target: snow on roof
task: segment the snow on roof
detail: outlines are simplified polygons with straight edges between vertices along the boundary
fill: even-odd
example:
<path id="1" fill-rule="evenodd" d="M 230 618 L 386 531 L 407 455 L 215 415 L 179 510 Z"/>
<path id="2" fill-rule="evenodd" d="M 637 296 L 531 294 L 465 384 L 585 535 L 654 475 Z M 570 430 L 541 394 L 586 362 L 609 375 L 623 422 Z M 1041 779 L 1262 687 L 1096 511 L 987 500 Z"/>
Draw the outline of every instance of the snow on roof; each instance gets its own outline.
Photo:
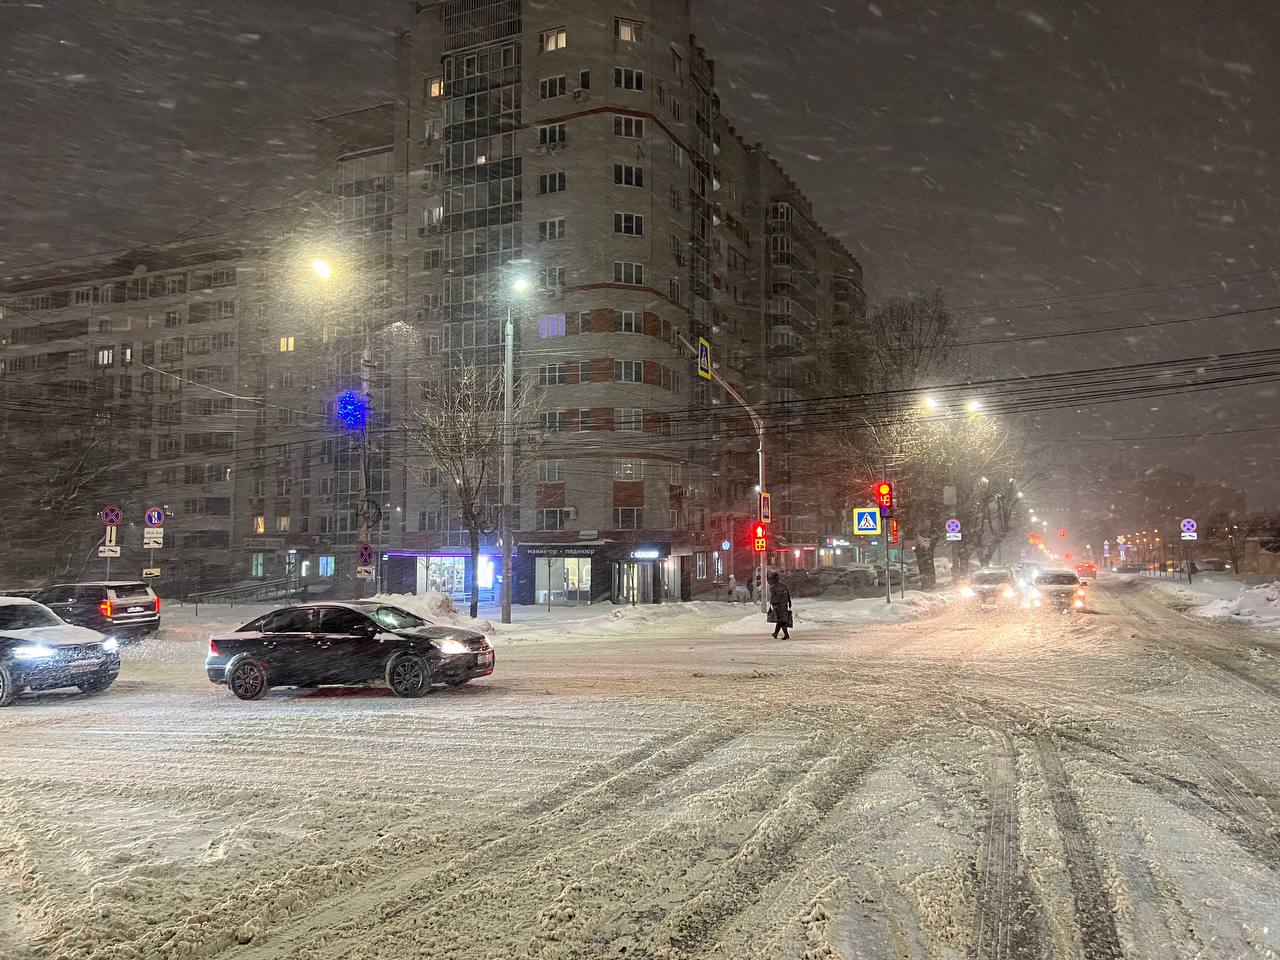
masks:
<path id="1" fill-rule="evenodd" d="M 11 605 L 38 605 L 36 601 L 25 597 L 9 596 L 0 596 L 0 606 Z"/>

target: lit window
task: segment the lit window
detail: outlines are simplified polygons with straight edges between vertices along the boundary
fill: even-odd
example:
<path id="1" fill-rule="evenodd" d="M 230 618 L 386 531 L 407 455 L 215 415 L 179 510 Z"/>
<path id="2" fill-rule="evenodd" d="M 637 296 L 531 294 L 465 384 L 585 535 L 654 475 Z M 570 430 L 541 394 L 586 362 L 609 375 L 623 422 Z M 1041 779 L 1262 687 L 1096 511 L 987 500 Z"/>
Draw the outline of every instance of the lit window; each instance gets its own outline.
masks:
<path id="1" fill-rule="evenodd" d="M 99 367 L 108 367 L 113 365 L 114 361 L 114 348 L 110 347 L 105 347 L 97 350 L 95 363 Z"/>
<path id="2" fill-rule="evenodd" d="M 566 335 L 566 319 L 564 314 L 558 315 L 540 315 L 539 320 L 539 333 L 541 337 L 561 337 Z"/>
<path id="3" fill-rule="evenodd" d="M 260 515 L 253 517 L 253 523 L 252 528 L 254 533 L 260 535 L 265 534 L 266 529 L 265 516 Z"/>
<path id="4" fill-rule="evenodd" d="M 615 18 L 615 38 L 623 42 L 638 43 L 643 42 L 643 22 L 634 20 L 619 18 Z"/>
<path id="5" fill-rule="evenodd" d="M 278 516 L 276 519 L 276 531 L 282 533 L 288 532 L 290 528 L 290 516 Z"/>
<path id="6" fill-rule="evenodd" d="M 330 578 L 334 576 L 334 556 L 328 555 L 321 555 L 318 559 L 318 572 L 320 577 L 326 578 Z"/>
<path id="7" fill-rule="evenodd" d="M 443 78 L 439 77 L 429 78 L 426 82 L 426 94 L 428 98 L 438 98 L 444 95 L 444 83 Z"/>
<path id="8" fill-rule="evenodd" d="M 265 554 L 261 553 L 253 553 L 251 556 L 251 569 L 250 574 L 252 577 L 259 578 L 263 577 L 265 573 Z"/>
<path id="9" fill-rule="evenodd" d="M 549 52 L 565 48 L 567 45 L 567 30 L 563 27 L 541 32 L 540 37 L 540 50 L 543 52 Z"/>
<path id="10" fill-rule="evenodd" d="M 279 337 L 279 352 L 293 352 L 295 349 L 295 339 L 293 336 Z"/>

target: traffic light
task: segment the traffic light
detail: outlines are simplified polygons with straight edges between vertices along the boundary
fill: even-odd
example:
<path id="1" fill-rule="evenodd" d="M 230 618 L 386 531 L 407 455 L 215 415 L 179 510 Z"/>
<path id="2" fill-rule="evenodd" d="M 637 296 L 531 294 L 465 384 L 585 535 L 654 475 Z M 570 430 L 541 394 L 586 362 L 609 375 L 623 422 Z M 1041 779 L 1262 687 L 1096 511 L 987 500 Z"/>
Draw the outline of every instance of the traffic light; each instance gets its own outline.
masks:
<path id="1" fill-rule="evenodd" d="M 1065 539 L 1067 536 L 1067 531 L 1064 529 L 1059 529 L 1057 534 L 1060 539 Z"/>
<path id="2" fill-rule="evenodd" d="M 897 518 L 891 518 L 889 522 L 889 544 L 897 544 L 899 541 L 899 526 Z"/>
<path id="3" fill-rule="evenodd" d="M 876 484 L 875 489 L 875 496 L 877 505 L 884 510 L 892 510 L 893 506 L 893 484 L 884 480 Z"/>
<path id="4" fill-rule="evenodd" d="M 753 550 L 757 553 L 766 553 L 768 550 L 768 529 L 767 525 L 761 522 L 757 522 L 753 528 Z"/>

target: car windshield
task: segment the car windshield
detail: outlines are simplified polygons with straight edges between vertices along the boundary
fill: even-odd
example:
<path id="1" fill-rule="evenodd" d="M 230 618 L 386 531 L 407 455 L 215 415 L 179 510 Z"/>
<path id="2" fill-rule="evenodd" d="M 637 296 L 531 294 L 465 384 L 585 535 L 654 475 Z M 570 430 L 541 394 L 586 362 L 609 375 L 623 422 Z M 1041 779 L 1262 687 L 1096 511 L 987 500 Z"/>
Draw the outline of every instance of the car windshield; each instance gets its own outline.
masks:
<path id="1" fill-rule="evenodd" d="M 57 626 L 64 622 L 45 607 L 34 604 L 0 604 L 0 630 L 17 630 L 40 627 Z"/>
<path id="2" fill-rule="evenodd" d="M 991 585 L 1009 582 L 1011 578 L 1007 571 L 981 571 L 973 575 L 972 582 L 978 585 Z"/>
<path id="3" fill-rule="evenodd" d="M 1074 585 L 1080 583 L 1076 575 L 1067 573 L 1047 573 L 1038 577 L 1036 581 L 1037 585 Z"/>
<path id="4" fill-rule="evenodd" d="M 413 614 L 399 608 L 389 606 L 380 607 L 370 615 L 383 626 L 391 630 L 404 629 L 426 625 L 427 621 Z"/>

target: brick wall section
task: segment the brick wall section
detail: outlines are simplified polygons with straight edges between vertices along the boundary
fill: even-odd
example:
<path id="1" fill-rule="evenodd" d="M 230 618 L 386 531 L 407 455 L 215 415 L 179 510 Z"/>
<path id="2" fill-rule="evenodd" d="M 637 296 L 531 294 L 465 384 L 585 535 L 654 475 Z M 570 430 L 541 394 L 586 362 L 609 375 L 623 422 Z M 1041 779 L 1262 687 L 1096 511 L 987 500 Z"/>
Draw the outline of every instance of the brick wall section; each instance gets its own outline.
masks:
<path id="1" fill-rule="evenodd" d="M 656 361 L 652 360 L 645 360 L 643 363 L 643 381 L 646 385 L 662 387 L 663 383 L 663 379 L 664 367 Z"/>
<path id="2" fill-rule="evenodd" d="M 591 332 L 596 333 L 612 333 L 614 330 L 614 311 L 611 309 L 595 309 L 591 311 Z"/>
<path id="3" fill-rule="evenodd" d="M 538 483 L 536 490 L 536 505 L 540 508 L 560 508 L 565 506 L 565 485 L 562 481 L 557 483 Z"/>
<path id="4" fill-rule="evenodd" d="M 613 382 L 614 362 L 612 358 L 594 358 L 589 361 L 590 377 L 590 382 L 596 383 L 601 382 Z"/>
<path id="5" fill-rule="evenodd" d="M 644 480 L 638 481 L 613 481 L 613 507 L 645 507 L 645 487 Z"/>
<path id="6" fill-rule="evenodd" d="M 657 314 L 650 312 L 645 312 L 643 316 L 643 331 L 644 335 L 654 337 L 661 337 L 663 333 L 663 324 Z"/>
<path id="7" fill-rule="evenodd" d="M 613 408 L 593 408 L 582 412 L 585 419 L 589 421 L 590 429 L 598 431 L 613 431 Z M 610 371 L 612 369 L 610 360 Z"/>

